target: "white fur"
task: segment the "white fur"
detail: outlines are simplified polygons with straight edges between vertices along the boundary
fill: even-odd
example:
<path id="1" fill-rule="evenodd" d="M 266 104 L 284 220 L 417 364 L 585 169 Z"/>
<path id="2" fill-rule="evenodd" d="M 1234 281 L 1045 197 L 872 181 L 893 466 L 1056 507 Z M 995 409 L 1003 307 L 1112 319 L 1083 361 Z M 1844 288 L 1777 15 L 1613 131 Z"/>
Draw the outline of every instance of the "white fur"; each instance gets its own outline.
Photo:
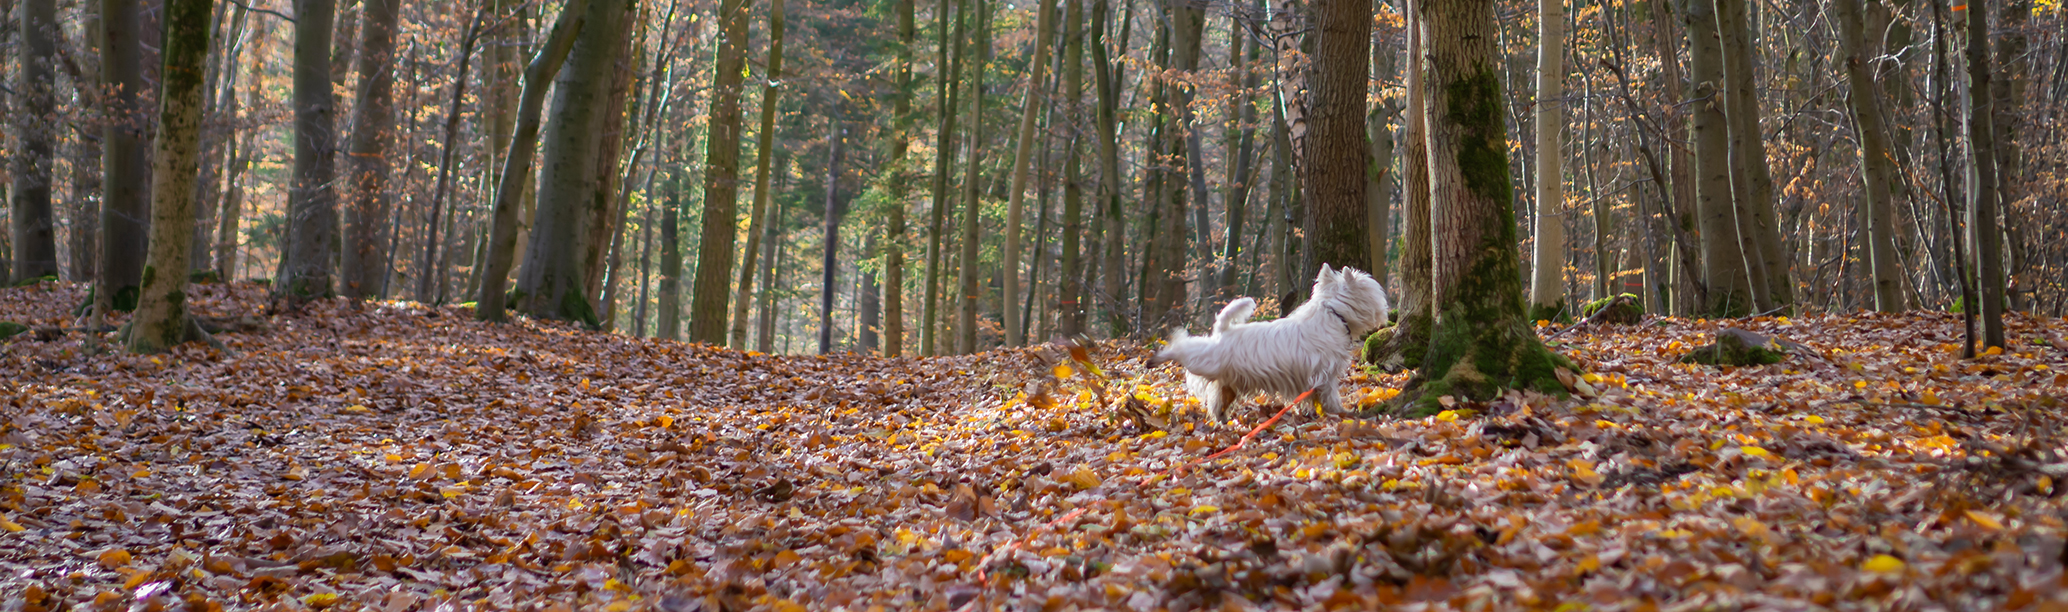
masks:
<path id="1" fill-rule="evenodd" d="M 1390 307 L 1384 289 L 1365 272 L 1345 267 L 1337 271 L 1324 264 L 1311 290 L 1311 298 L 1285 317 L 1270 322 L 1248 323 L 1256 302 L 1247 296 L 1230 302 L 1217 316 L 1210 336 L 1194 337 L 1182 329 L 1174 330 L 1168 344 L 1151 362 L 1175 361 L 1187 370 L 1187 389 L 1202 401 L 1215 421 L 1225 420 L 1227 411 L 1246 397 L 1259 391 L 1288 400 L 1312 388 L 1315 402 L 1332 413 L 1343 412 L 1338 385 L 1366 333 L 1383 325 Z"/>

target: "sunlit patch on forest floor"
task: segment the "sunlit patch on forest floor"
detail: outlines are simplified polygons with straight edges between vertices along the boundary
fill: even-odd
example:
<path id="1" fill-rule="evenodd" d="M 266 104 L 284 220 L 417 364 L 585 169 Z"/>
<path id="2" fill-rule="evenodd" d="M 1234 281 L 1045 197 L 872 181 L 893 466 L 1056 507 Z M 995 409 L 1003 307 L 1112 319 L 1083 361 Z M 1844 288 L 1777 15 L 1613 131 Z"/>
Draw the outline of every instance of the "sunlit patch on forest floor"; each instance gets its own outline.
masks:
<path id="1" fill-rule="evenodd" d="M 120 608 L 573 609 L 1121 609 L 1368 608 L 1382 603 L 1429 609 L 2066 609 L 2063 487 L 2068 479 L 2068 323 L 2010 316 L 2011 349 L 1970 361 L 1958 360 L 1958 319 L 1944 314 L 1817 316 L 1730 322 L 1807 346 L 1781 365 L 1723 370 L 1675 362 L 1718 330 L 1718 323 L 1668 319 L 1560 336 L 1596 397 L 1517 396 L 1417 420 L 1294 417 L 1224 458 L 1172 470 L 1230 445 L 1275 407 L 1245 409 L 1239 427 L 1204 424 L 1171 368 L 1144 370 L 1142 347 L 1100 345 L 1077 362 L 1055 347 L 930 360 L 763 356 L 530 323 L 502 327 L 473 322 L 462 309 L 327 301 L 221 335 L 227 354 L 192 345 L 158 357 L 86 354 L 80 332 L 0 340 L 0 609 Z M 53 284 L 0 291 L 0 321 L 64 327 L 82 289 Z M 227 318 L 260 312 L 263 287 L 209 285 L 193 291 L 200 313 Z M 1356 375 L 1345 401 L 1375 405 L 1404 375 Z"/>

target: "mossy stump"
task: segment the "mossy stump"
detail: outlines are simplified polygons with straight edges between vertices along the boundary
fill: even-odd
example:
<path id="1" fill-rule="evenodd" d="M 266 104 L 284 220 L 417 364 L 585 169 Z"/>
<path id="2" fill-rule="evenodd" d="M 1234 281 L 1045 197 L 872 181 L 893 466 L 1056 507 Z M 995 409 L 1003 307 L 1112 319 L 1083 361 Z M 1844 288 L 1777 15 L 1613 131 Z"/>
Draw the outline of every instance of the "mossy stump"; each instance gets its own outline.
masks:
<path id="1" fill-rule="evenodd" d="M 1582 316 L 1590 319 L 1601 313 L 1600 322 L 1616 324 L 1635 324 L 1641 322 L 1645 312 L 1641 299 L 1633 294 L 1625 293 L 1619 295 L 1595 300 L 1582 306 Z M 1607 313 L 1601 314 L 1605 308 Z"/>
<path id="2" fill-rule="evenodd" d="M 1431 317 L 1425 313 L 1405 313 L 1396 325 L 1381 329 L 1366 337 L 1361 354 L 1362 359 L 1365 364 L 1390 372 L 1418 368 L 1426 351 L 1431 323 Z"/>
<path id="3" fill-rule="evenodd" d="M 1772 338 L 1742 329 L 1728 328 L 1718 332 L 1716 341 L 1710 345 L 1699 348 L 1681 359 L 1682 363 L 1699 364 L 1713 366 L 1750 366 L 1775 364 L 1784 361 L 1792 350 L 1800 345 L 1776 338 Z"/>

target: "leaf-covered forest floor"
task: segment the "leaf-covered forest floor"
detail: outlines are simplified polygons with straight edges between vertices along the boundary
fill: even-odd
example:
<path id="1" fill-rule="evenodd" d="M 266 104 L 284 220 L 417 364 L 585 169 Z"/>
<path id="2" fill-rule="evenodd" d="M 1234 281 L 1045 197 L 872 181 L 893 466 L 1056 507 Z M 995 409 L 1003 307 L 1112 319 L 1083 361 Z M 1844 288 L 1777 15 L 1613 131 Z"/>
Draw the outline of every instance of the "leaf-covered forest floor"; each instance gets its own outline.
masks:
<path id="1" fill-rule="evenodd" d="M 2068 609 L 2063 538 L 2068 449 L 2060 398 L 2068 393 L 2068 322 L 2011 317 L 2012 350 L 1970 361 L 1958 360 L 1958 318 L 1943 314 L 1815 316 L 1728 322 L 1808 346 L 1780 365 L 1722 370 L 1673 362 L 1714 335 L 1719 323 L 1673 319 L 1576 331 L 1558 338 L 1597 397 L 1516 396 L 1419 420 L 1294 417 L 1219 460 L 1167 471 L 1231 445 L 1276 406 L 1247 409 L 1239 426 L 1205 424 L 1171 368 L 1145 369 L 1143 347 L 1108 343 L 1089 351 L 1090 368 L 1056 347 L 927 360 L 759 355 L 533 323 L 476 324 L 463 309 L 324 301 L 221 334 L 227 353 L 192 344 L 158 357 L 88 354 L 82 333 L 0 340 L 0 610 L 220 608 L 733 610 L 746 609 L 1363 609 L 1386 603 L 1426 609 Z M 36 326 L 70 326 L 80 286 L 49 284 L 0 291 L 0 319 Z M 200 314 L 229 317 L 261 313 L 263 287 L 204 285 L 191 294 Z M 1389 396 L 1404 375 L 1353 375 L 1346 399 L 1369 406 Z"/>

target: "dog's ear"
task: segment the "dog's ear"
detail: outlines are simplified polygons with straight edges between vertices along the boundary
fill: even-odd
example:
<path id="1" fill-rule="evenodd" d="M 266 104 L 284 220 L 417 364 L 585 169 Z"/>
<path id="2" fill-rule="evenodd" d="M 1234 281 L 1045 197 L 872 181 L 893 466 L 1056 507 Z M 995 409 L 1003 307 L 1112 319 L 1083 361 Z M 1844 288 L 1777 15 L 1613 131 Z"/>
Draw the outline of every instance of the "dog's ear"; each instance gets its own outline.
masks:
<path id="1" fill-rule="evenodd" d="M 1336 279 L 1330 264 L 1322 263 L 1314 284 L 1318 287 L 1325 286 L 1333 283 Z"/>

